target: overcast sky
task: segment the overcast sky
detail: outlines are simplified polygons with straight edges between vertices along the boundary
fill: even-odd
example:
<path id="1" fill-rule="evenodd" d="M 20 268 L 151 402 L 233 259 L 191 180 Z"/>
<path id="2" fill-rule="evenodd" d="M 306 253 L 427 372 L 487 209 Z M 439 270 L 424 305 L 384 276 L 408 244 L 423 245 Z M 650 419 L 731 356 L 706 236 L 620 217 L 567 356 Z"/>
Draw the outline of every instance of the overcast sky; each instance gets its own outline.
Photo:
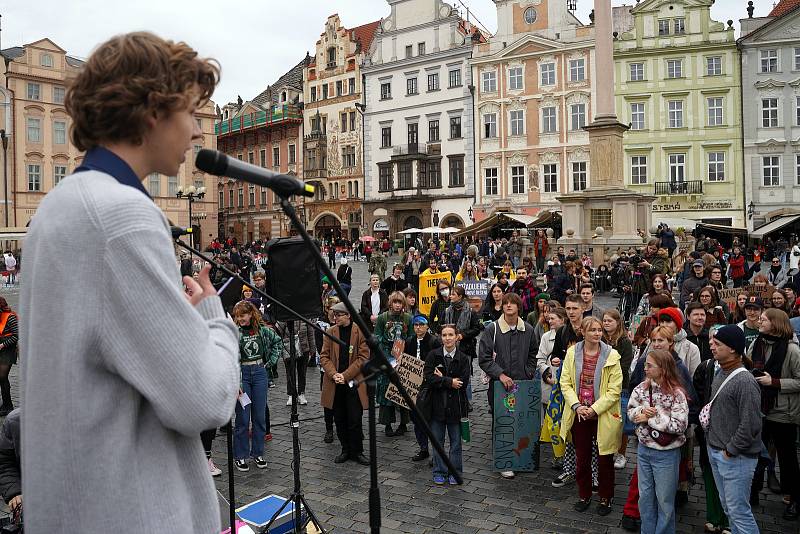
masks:
<path id="1" fill-rule="evenodd" d="M 221 1 L 199 0 L 139 0 L 135 2 L 121 2 L 102 0 L 38 0 L 34 2 L 4 2 L 2 9 L 2 48 L 19 46 L 48 36 L 71 55 L 86 58 L 95 46 L 115 34 L 145 29 L 169 38 L 183 40 L 199 50 L 202 55 L 214 57 L 222 64 L 222 80 L 213 99 L 221 105 L 235 100 L 238 94 L 245 100 L 251 99 L 302 59 L 307 51 L 312 52 L 328 15 L 337 12 L 346 27 L 358 26 L 387 16 L 391 10 L 385 0 L 233 0 Z M 490 32 L 496 31 L 496 13 L 493 0 L 461 0 Z M 721 21 L 746 17 L 745 0 L 717 0 L 711 11 L 714 19 Z M 577 16 L 586 23 L 593 3 L 589 0 L 578 0 Z M 756 16 L 766 16 L 773 5 L 773 0 L 755 0 Z M 613 5 L 634 4 L 636 0 L 612 0 Z M 448 0 L 453 4 L 465 11 L 459 0 Z"/>

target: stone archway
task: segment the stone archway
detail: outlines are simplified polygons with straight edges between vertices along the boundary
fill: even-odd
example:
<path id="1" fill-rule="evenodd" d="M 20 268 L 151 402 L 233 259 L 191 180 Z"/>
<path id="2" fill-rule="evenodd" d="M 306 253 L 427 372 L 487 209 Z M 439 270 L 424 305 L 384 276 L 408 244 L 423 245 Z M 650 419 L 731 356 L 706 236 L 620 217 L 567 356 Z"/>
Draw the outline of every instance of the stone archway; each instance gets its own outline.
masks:
<path id="1" fill-rule="evenodd" d="M 342 225 L 340 220 L 334 215 L 330 213 L 324 213 L 314 222 L 314 236 L 320 239 L 340 239 L 342 236 Z"/>
<path id="2" fill-rule="evenodd" d="M 442 220 L 440 224 L 441 228 L 453 227 L 461 229 L 464 229 L 465 227 L 464 223 L 460 216 L 453 214 L 447 214 Z"/>
<path id="3" fill-rule="evenodd" d="M 417 228 L 422 229 L 423 225 L 421 219 L 416 216 L 410 216 L 405 219 L 403 226 L 403 230 L 407 230 L 411 228 Z"/>

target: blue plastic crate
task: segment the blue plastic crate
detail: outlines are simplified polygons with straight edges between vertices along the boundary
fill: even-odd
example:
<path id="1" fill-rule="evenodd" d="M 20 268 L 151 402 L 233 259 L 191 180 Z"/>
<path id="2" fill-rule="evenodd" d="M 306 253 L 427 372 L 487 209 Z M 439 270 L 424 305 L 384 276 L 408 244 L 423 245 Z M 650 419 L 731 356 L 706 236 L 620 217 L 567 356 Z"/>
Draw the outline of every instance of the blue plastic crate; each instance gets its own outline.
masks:
<path id="1" fill-rule="evenodd" d="M 279 495 L 269 495 L 251 503 L 241 507 L 236 510 L 238 517 L 253 527 L 261 528 L 265 527 L 273 515 L 287 500 Z M 286 534 L 294 531 L 294 519 L 293 515 L 294 507 L 294 503 L 290 502 L 283 510 L 269 530 L 269 534 Z M 302 521 L 305 522 L 305 514 L 303 511 L 302 516 Z"/>

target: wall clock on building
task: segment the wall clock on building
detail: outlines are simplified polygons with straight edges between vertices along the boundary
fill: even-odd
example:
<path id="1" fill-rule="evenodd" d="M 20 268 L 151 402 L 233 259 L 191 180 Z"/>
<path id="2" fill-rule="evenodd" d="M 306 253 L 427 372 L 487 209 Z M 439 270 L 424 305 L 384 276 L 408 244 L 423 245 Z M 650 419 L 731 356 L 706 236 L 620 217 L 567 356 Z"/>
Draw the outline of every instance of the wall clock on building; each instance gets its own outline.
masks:
<path id="1" fill-rule="evenodd" d="M 537 13 L 535 8 L 533 7 L 529 7 L 525 10 L 524 15 L 524 19 L 527 24 L 532 24 L 536 21 L 537 17 Z"/>

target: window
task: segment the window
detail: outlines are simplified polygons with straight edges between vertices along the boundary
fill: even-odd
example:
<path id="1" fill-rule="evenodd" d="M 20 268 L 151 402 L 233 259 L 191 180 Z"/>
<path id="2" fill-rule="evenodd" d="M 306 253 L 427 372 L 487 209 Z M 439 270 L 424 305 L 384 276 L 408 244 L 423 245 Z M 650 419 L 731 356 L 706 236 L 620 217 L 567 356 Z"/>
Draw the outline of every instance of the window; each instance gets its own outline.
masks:
<path id="1" fill-rule="evenodd" d="M 427 79 L 428 91 L 435 91 L 439 90 L 439 73 L 432 73 L 427 75 Z"/>
<path id="2" fill-rule="evenodd" d="M 355 167 L 356 162 L 355 153 L 355 146 L 346 146 L 342 148 L 342 160 L 344 168 L 350 168 Z"/>
<path id="3" fill-rule="evenodd" d="M 545 193 L 553 193 L 558 192 L 558 179 L 557 164 L 545 164 L 543 167 L 543 188 Z"/>
<path id="4" fill-rule="evenodd" d="M 234 189 L 232 188 L 230 189 L 229 190 L 229 208 L 233 208 L 234 206 Z M 151 188 L 151 195 L 153 195 L 152 190 Z"/>
<path id="5" fill-rule="evenodd" d="M 349 127 L 350 131 L 355 131 L 356 127 L 356 112 L 354 111 L 350 111 L 349 114 L 349 121 L 350 125 Z"/>
<path id="6" fill-rule="evenodd" d="M 524 129 L 524 110 L 511 110 L 510 113 L 510 136 L 521 136 L 525 134 Z"/>
<path id="7" fill-rule="evenodd" d="M 669 154 L 668 160 L 669 170 L 669 178 L 672 183 L 685 181 L 685 154 Z"/>
<path id="8" fill-rule="evenodd" d="M 418 55 L 424 55 L 426 52 L 426 43 L 424 42 L 420 42 L 422 43 L 418 43 Z"/>
<path id="9" fill-rule="evenodd" d="M 295 164 L 296 162 L 296 145 L 292 144 L 291 144 L 289 145 L 288 146 L 288 164 Z"/>
<path id="10" fill-rule="evenodd" d="M 667 78 L 682 78 L 682 60 L 678 59 L 674 59 L 672 60 L 667 60 Z"/>
<path id="11" fill-rule="evenodd" d="M 579 82 L 585 80 L 585 61 L 582 57 L 581 59 L 570 60 L 569 64 L 570 70 L 570 81 L 575 82 Z"/>
<path id="12" fill-rule="evenodd" d="M 359 183 L 358 181 L 354 181 L 353 184 L 353 188 L 354 198 L 359 198 Z"/>
<path id="13" fill-rule="evenodd" d="M 262 206 L 267 204 L 267 193 L 268 189 L 263 187 L 261 188 L 260 189 L 260 203 Z"/>
<path id="14" fill-rule="evenodd" d="M 272 162 L 273 167 L 279 167 L 280 165 L 280 147 L 276 146 L 277 147 L 273 147 Z"/>
<path id="15" fill-rule="evenodd" d="M 461 117 L 450 117 L 450 139 L 457 139 L 462 137 L 461 130 Z"/>
<path id="16" fill-rule="evenodd" d="M 631 181 L 632 185 L 642 185 L 647 183 L 647 156 L 631 156 Z"/>
<path id="17" fill-rule="evenodd" d="M 523 90 L 523 75 L 521 67 L 516 67 L 509 69 L 508 73 L 509 79 L 509 90 Z"/>
<path id="18" fill-rule="evenodd" d="M 545 86 L 550 85 L 555 85 L 555 63 L 545 63 L 541 65 L 541 85 Z"/>
<path id="19" fill-rule="evenodd" d="M 253 151 L 249 151 L 248 154 L 247 162 L 251 164 L 255 163 L 254 162 L 254 153 Z"/>
<path id="20" fill-rule="evenodd" d="M 178 176 L 168 176 L 168 196 L 174 196 L 177 194 L 178 186 Z"/>
<path id="21" fill-rule="evenodd" d="M 385 82 L 381 83 L 381 100 L 391 99 L 392 98 L 391 89 L 391 83 L 389 82 Z"/>
<path id="22" fill-rule="evenodd" d="M 398 163 L 398 189 L 411 189 L 413 185 L 412 178 L 413 180 L 412 169 L 412 162 L 408 161 Z"/>
<path id="23" fill-rule="evenodd" d="M 665 19 L 663 19 L 658 21 L 658 35 L 662 36 L 667 35 L 669 35 L 669 28 L 670 30 L 669 20 Z"/>
<path id="24" fill-rule="evenodd" d="M 379 166 L 379 191 L 389 191 L 393 190 L 393 164 L 383 164 Z"/>
<path id="25" fill-rule="evenodd" d="M 224 207 L 224 192 L 222 189 L 218 190 L 218 207 L 221 211 Z"/>
<path id="26" fill-rule="evenodd" d="M 39 143 L 42 141 L 41 137 L 41 119 L 37 118 L 27 118 L 27 140 L 30 142 Z"/>
<path id="27" fill-rule="evenodd" d="M 311 100 L 312 102 L 316 102 L 317 98 L 317 88 L 315 87 L 311 87 Z"/>
<path id="28" fill-rule="evenodd" d="M 407 81 L 407 95 L 414 95 L 418 93 L 417 80 L 416 76 L 413 78 L 409 78 L 405 81 Z"/>
<path id="29" fill-rule="evenodd" d="M 722 75 L 721 57 L 717 56 L 711 57 L 706 57 L 706 76 Z"/>
<path id="30" fill-rule="evenodd" d="M 67 143 L 66 128 L 66 121 L 53 121 L 53 143 L 57 145 L 63 145 Z"/>
<path id="31" fill-rule="evenodd" d="M 410 123 L 407 128 L 408 134 L 408 145 L 417 145 L 419 141 L 418 130 L 418 123 Z"/>
<path id="32" fill-rule="evenodd" d="M 316 170 L 317 168 L 316 149 L 308 149 L 306 152 L 306 170 Z"/>
<path id="33" fill-rule="evenodd" d="M 249 185 L 248 188 L 248 206 L 252 207 L 255 206 L 255 199 L 256 201 L 255 192 L 255 186 L 253 185 Z"/>
<path id="34" fill-rule="evenodd" d="M 27 82 L 27 98 L 31 100 L 41 100 L 41 86 L 39 83 L 35 83 Z"/>
<path id="35" fill-rule="evenodd" d="M 193 180 L 193 184 L 195 188 L 195 189 L 199 189 L 202 187 L 204 187 L 204 180 L 201 178 L 196 178 Z"/>
<path id="36" fill-rule="evenodd" d="M 630 81 L 642 81 L 644 78 L 644 63 L 629 63 Z"/>
<path id="37" fill-rule="evenodd" d="M 460 156 L 448 156 L 449 162 L 449 187 L 464 187 L 464 155 Z"/>
<path id="38" fill-rule="evenodd" d="M 646 128 L 645 115 L 645 103 L 630 103 L 630 112 L 631 130 L 643 130 Z"/>
<path id="39" fill-rule="evenodd" d="M 328 98 L 328 89 L 329 87 L 327 83 L 326 83 L 322 85 L 322 99 L 324 100 Z"/>
<path id="40" fill-rule="evenodd" d="M 41 191 L 41 165 L 37 164 L 28 164 L 27 167 L 28 187 L 28 191 Z"/>
<path id="41" fill-rule="evenodd" d="M 800 154 L 796 154 L 795 156 L 796 162 L 796 185 L 800 185 Z"/>
<path id="42" fill-rule="evenodd" d="M 674 28 L 674 33 L 677 35 L 685 34 L 685 19 L 683 18 L 675 18 L 673 22 Z"/>
<path id="43" fill-rule="evenodd" d="M 484 115 L 484 138 L 493 138 L 497 137 L 497 115 L 494 113 L 488 113 Z"/>
<path id="44" fill-rule="evenodd" d="M 244 205 L 244 191 L 243 186 L 240 185 L 237 192 L 237 207 L 242 208 Z"/>
<path id="45" fill-rule="evenodd" d="M 327 50 L 327 66 L 328 68 L 335 67 L 336 65 L 336 47 L 332 47 Z"/>
<path id="46" fill-rule="evenodd" d="M 340 115 L 341 132 L 347 132 L 348 122 L 348 116 L 347 112 L 342 112 Z"/>
<path id="47" fill-rule="evenodd" d="M 780 156 L 762 156 L 762 167 L 763 187 L 780 186 Z"/>
<path id="48" fill-rule="evenodd" d="M 794 123 L 798 126 L 800 126 L 800 97 L 796 97 L 796 123 Z"/>
<path id="49" fill-rule="evenodd" d="M 571 130 L 576 131 L 580 130 L 585 126 L 586 122 L 586 106 L 583 102 L 579 104 L 574 104 L 570 106 L 570 122 Z"/>
<path id="50" fill-rule="evenodd" d="M 535 22 L 537 18 L 537 13 L 534 7 L 530 7 L 525 10 L 524 15 L 524 19 L 526 23 L 530 25 L 531 24 L 535 23 Z"/>
<path id="51" fill-rule="evenodd" d="M 150 173 L 148 180 L 148 191 L 151 196 L 154 197 L 160 196 L 160 173 Z M 231 207 L 233 206 L 233 194 L 231 190 L 231 203 L 230 201 Z"/>
<path id="52" fill-rule="evenodd" d="M 441 159 L 435 159 L 437 160 L 427 162 L 427 188 L 441 188 Z M 424 162 L 420 162 L 421 165 L 424 165 Z"/>
<path id="53" fill-rule="evenodd" d="M 708 182 L 719 182 L 725 180 L 725 152 L 708 152 Z"/>
<path id="54" fill-rule="evenodd" d="M 461 69 L 454 69 L 449 71 L 449 88 L 458 87 L 462 86 L 461 77 Z"/>
<path id="55" fill-rule="evenodd" d="M 53 104 L 63 104 L 65 100 L 65 88 L 60 86 L 53 86 Z"/>
<path id="56" fill-rule="evenodd" d="M 770 73 L 778 71 L 778 55 L 777 50 L 773 49 L 769 50 L 760 50 L 760 72 L 765 73 Z"/>
<path id="57" fill-rule="evenodd" d="M 487 71 L 482 73 L 482 82 L 483 92 L 496 92 L 497 90 L 496 71 Z"/>
<path id="58" fill-rule="evenodd" d="M 542 133 L 554 133 L 557 131 L 556 114 L 556 108 L 551 106 L 542 108 Z"/>
<path id="59" fill-rule="evenodd" d="M 259 153 L 260 161 L 260 165 L 261 167 L 265 167 L 267 166 L 266 159 L 266 151 L 265 149 L 261 149 Z"/>
<path id="60" fill-rule="evenodd" d="M 794 70 L 796 71 L 800 70 L 800 47 L 796 47 L 795 49 L 794 47 Z"/>
<path id="61" fill-rule="evenodd" d="M 342 96 L 343 92 L 343 83 L 341 80 L 337 80 L 339 81 L 336 81 L 336 95 L 337 97 Z"/>
<path id="62" fill-rule="evenodd" d="M 352 95 L 356 93 L 356 81 L 354 77 L 352 77 L 348 79 L 348 94 Z"/>
<path id="63" fill-rule="evenodd" d="M 525 166 L 511 166 L 511 190 L 512 194 L 525 194 Z"/>
<path id="64" fill-rule="evenodd" d="M 708 116 L 708 126 L 719 126 L 723 125 L 723 97 L 713 97 L 711 98 L 707 98 Z"/>
<path id="65" fill-rule="evenodd" d="M 53 67 L 53 59 L 52 55 L 48 54 L 41 54 L 40 57 L 40 65 L 43 67 Z"/>
<path id="66" fill-rule="evenodd" d="M 668 101 L 668 121 L 669 119 L 668 128 L 683 128 L 683 101 L 677 100 L 679 101 Z"/>
<path id="67" fill-rule="evenodd" d="M 762 127 L 769 128 L 778 126 L 778 98 L 766 98 L 762 100 Z"/>
<path id="68" fill-rule="evenodd" d="M 584 191 L 587 187 L 587 162 L 572 162 L 572 179 L 573 191 Z"/>
<path id="69" fill-rule="evenodd" d="M 67 165 L 60 165 L 56 164 L 54 167 L 54 186 L 57 186 L 60 182 L 62 180 L 66 177 L 67 173 Z"/>
<path id="70" fill-rule="evenodd" d="M 428 131 L 429 129 L 428 138 L 428 142 L 436 142 L 440 141 L 440 135 L 439 120 L 429 120 L 428 125 Z"/>
<path id="71" fill-rule="evenodd" d="M 407 58 L 411 58 L 413 55 L 413 45 L 407 45 L 405 48 L 405 57 Z"/>
<path id="72" fill-rule="evenodd" d="M 384 148 L 391 147 L 392 145 L 391 127 L 381 127 L 381 147 Z"/>
<path id="73" fill-rule="evenodd" d="M 498 195 L 498 168 L 485 168 L 485 193 L 487 196 Z"/>

